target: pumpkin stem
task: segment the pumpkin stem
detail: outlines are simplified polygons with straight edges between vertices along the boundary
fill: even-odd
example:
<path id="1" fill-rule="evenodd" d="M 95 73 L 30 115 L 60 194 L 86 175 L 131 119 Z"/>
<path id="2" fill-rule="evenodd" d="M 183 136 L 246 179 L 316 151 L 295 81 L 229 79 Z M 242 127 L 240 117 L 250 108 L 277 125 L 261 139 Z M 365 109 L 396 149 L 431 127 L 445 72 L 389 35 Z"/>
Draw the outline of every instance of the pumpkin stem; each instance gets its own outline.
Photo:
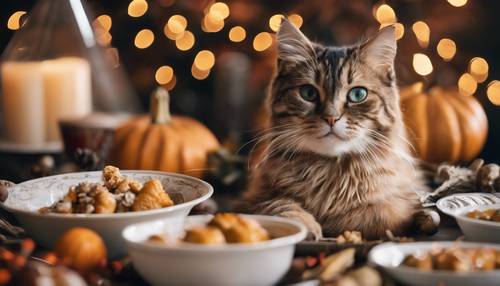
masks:
<path id="1" fill-rule="evenodd" d="M 162 87 L 157 87 L 154 91 L 151 97 L 151 118 L 153 124 L 165 124 L 171 121 L 170 106 L 170 97 L 168 91 Z"/>

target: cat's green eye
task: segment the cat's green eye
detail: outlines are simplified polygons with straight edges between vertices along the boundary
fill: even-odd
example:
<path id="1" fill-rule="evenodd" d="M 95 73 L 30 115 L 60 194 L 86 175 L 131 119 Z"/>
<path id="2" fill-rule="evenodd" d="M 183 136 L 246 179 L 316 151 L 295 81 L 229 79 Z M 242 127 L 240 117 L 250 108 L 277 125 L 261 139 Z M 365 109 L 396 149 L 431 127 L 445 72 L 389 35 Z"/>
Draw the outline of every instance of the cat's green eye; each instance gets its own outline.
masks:
<path id="1" fill-rule="evenodd" d="M 318 97 L 318 92 L 316 88 L 314 86 L 310 85 L 304 85 L 299 88 L 300 95 L 304 100 L 312 102 L 316 101 Z"/>
<path id="2" fill-rule="evenodd" d="M 355 87 L 351 89 L 350 89 L 347 95 L 348 100 L 353 103 L 359 103 L 363 101 L 367 98 L 368 92 L 366 88 L 362 87 Z"/>

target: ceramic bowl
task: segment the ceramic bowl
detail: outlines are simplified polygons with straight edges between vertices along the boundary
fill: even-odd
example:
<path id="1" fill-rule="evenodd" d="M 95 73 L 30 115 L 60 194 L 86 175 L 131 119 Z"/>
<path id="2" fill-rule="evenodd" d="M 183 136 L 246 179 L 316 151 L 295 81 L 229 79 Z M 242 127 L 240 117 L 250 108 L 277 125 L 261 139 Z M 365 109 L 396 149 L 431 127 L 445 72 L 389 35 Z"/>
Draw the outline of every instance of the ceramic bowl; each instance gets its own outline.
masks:
<path id="1" fill-rule="evenodd" d="M 500 209 L 500 194 L 474 193 L 452 195 L 441 199 L 435 204 L 440 211 L 455 218 L 462 231 L 466 235 L 467 240 L 472 241 L 500 243 L 500 222 L 487 221 L 478 219 L 468 218 L 466 215 L 469 211 L 478 210 L 482 211 L 491 208 L 496 209 Z"/>
<path id="2" fill-rule="evenodd" d="M 485 272 L 457 273 L 450 271 L 439 270 L 429 271 L 423 271 L 412 267 L 404 266 L 400 266 L 406 256 L 414 253 L 428 251 L 437 247 L 451 247 L 455 246 L 469 248 L 484 247 L 500 249 L 500 245 L 483 243 L 460 242 L 450 241 L 448 242 L 427 242 L 405 243 L 384 243 L 373 248 L 370 252 L 368 258 L 369 262 L 383 269 L 389 275 L 404 285 L 421 286 L 438 285 L 468 286 L 473 285 L 490 286 L 499 285 L 500 277 L 500 270 L 489 271 Z"/>
<path id="3" fill-rule="evenodd" d="M 14 214 L 26 231 L 41 245 L 51 249 L 60 235 L 69 228 L 80 226 L 92 229 L 101 235 L 105 242 L 109 258 L 115 258 L 126 254 L 125 243 L 121 236 L 122 229 L 131 224 L 162 219 L 173 227 L 182 230 L 184 222 L 192 207 L 208 199 L 213 194 L 213 188 L 207 183 L 198 179 L 183 175 L 151 171 L 121 171 L 122 175 L 144 182 L 151 179 L 158 179 L 175 202 L 174 206 L 165 208 L 145 211 L 108 214 L 42 214 L 37 211 L 41 208 L 49 206 L 64 196 L 70 187 L 82 182 L 102 182 L 102 172 L 89 172 L 71 173 L 27 181 L 16 185 L 8 189 L 8 199 L 0 205 L 4 209 Z"/>
<path id="4" fill-rule="evenodd" d="M 306 237 L 307 231 L 303 225 L 293 220 L 278 217 L 250 215 L 248 217 L 256 220 L 268 231 L 273 239 L 263 242 L 251 244 L 230 244 L 218 246 L 212 246 L 183 243 L 177 243 L 168 246 L 151 244 L 145 241 L 151 234 L 166 233 L 173 237 L 177 237 L 182 234 L 163 221 L 159 221 L 133 225 L 128 227 L 124 230 L 123 235 L 127 243 L 129 253 L 135 268 L 148 282 L 154 285 L 216 285 L 220 286 L 229 285 L 275 285 L 287 272 L 292 262 L 295 245 Z M 189 216 L 186 221 L 186 228 L 198 225 L 205 225 L 213 216 Z"/>

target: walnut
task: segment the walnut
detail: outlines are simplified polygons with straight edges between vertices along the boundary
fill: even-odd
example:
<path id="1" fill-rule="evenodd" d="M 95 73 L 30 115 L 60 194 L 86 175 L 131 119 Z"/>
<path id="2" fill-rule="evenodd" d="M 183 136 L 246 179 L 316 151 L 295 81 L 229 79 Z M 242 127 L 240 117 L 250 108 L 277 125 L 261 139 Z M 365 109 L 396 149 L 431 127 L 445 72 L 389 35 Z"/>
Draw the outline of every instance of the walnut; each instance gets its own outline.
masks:
<path id="1" fill-rule="evenodd" d="M 95 200 L 95 213 L 99 213 L 103 214 L 108 213 L 114 213 L 117 205 L 116 201 L 114 197 L 110 192 L 106 190 L 102 190 L 97 193 L 94 198 Z"/>
<path id="2" fill-rule="evenodd" d="M 133 192 L 129 191 L 128 192 L 122 193 L 118 193 L 114 195 L 115 199 L 116 199 L 117 205 L 116 211 L 119 212 L 125 212 L 130 211 L 131 208 L 135 200 L 136 196 Z"/>
<path id="3" fill-rule="evenodd" d="M 105 182 L 105 186 L 109 188 L 109 189 L 113 189 L 117 188 L 118 184 L 124 179 L 120 173 L 120 172 L 119 168 L 112 166 L 106 166 L 103 170 L 103 177 Z"/>
<path id="4" fill-rule="evenodd" d="M 209 227 L 196 227 L 186 231 L 186 234 L 183 241 L 193 243 L 203 244 L 218 245 L 225 244 L 226 241 L 224 235 L 219 228 L 212 227 L 208 226 Z"/>
<path id="5" fill-rule="evenodd" d="M 156 209 L 171 206 L 173 205 L 173 202 L 169 196 L 165 191 L 160 181 L 155 179 L 150 181 L 146 182 L 141 190 L 138 194 L 132 206 L 132 211 L 140 211 L 145 210 Z"/>
<path id="6" fill-rule="evenodd" d="M 56 203 L 54 207 L 54 211 L 57 213 L 65 213 L 67 214 L 72 213 L 73 210 L 71 202 L 65 201 L 60 202 Z"/>
<path id="7" fill-rule="evenodd" d="M 139 193 L 142 188 L 143 187 L 141 183 L 135 180 L 129 178 L 125 178 L 121 181 L 120 181 L 115 190 L 115 193 L 123 193 L 131 191 L 135 193 Z"/>

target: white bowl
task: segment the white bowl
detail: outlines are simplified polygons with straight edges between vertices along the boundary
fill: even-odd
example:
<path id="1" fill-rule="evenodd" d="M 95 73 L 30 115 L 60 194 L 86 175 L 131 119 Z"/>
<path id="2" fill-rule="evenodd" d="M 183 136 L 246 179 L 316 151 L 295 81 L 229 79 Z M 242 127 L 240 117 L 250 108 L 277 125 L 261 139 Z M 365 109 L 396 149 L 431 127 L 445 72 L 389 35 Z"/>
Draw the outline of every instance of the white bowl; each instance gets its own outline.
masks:
<path id="1" fill-rule="evenodd" d="M 493 244 L 464 242 L 449 241 L 447 242 L 428 242 L 406 243 L 384 243 L 375 247 L 370 251 L 368 259 L 370 263 L 372 263 L 382 268 L 387 273 L 395 279 L 405 285 L 419 286 L 438 285 L 468 286 L 472 285 L 491 286 L 498 286 L 500 279 L 500 270 L 481 272 L 459 273 L 455 273 L 451 271 L 436 270 L 432 271 L 424 271 L 411 267 L 401 265 L 405 257 L 410 254 L 427 251 L 437 247 L 450 247 L 455 246 L 468 248 L 485 247 L 500 249 L 500 245 Z"/>
<path id="2" fill-rule="evenodd" d="M 455 218 L 462 231 L 466 235 L 467 240 L 485 242 L 500 243 L 500 222 L 496 222 L 470 218 L 466 216 L 467 213 L 474 210 L 478 210 L 482 211 L 491 208 L 500 209 L 500 198 L 493 194 L 479 193 L 467 193 L 465 194 L 458 194 L 446 197 L 439 200 L 436 205 L 440 211 Z"/>
<path id="3" fill-rule="evenodd" d="M 122 174 L 142 182 L 152 179 L 160 180 L 165 189 L 169 193 L 176 204 L 170 207 L 145 211 L 108 214 L 42 214 L 37 211 L 41 208 L 49 206 L 64 196 L 70 187 L 82 182 L 102 182 L 102 172 L 89 172 L 71 173 L 32 180 L 21 183 L 9 189 L 9 194 L 7 199 L 4 203 L 0 203 L 1 207 L 14 214 L 26 231 L 34 238 L 36 242 L 48 248 L 53 248 L 58 237 L 68 229 L 77 226 L 90 228 L 100 234 L 105 242 L 110 259 L 126 255 L 125 243 L 121 236 L 122 230 L 127 226 L 134 223 L 164 219 L 174 227 L 182 229 L 184 222 L 192 207 L 208 199 L 213 194 L 213 188 L 207 183 L 198 179 L 183 175 L 151 171 L 121 171 Z"/>
<path id="4" fill-rule="evenodd" d="M 134 225 L 127 227 L 122 234 L 127 243 L 129 253 L 135 268 L 148 282 L 154 285 L 215 285 L 219 286 L 230 285 L 274 285 L 286 274 L 292 262 L 295 245 L 306 237 L 307 231 L 303 225 L 293 220 L 277 217 L 253 215 L 244 216 L 255 219 L 266 229 L 274 239 L 253 244 L 230 244 L 219 246 L 212 246 L 181 243 L 168 246 L 157 245 L 145 242 L 150 235 L 164 233 L 177 237 L 182 234 L 163 221 L 159 221 Z M 205 225 L 213 216 L 191 216 L 186 219 L 186 229 L 195 225 Z"/>

